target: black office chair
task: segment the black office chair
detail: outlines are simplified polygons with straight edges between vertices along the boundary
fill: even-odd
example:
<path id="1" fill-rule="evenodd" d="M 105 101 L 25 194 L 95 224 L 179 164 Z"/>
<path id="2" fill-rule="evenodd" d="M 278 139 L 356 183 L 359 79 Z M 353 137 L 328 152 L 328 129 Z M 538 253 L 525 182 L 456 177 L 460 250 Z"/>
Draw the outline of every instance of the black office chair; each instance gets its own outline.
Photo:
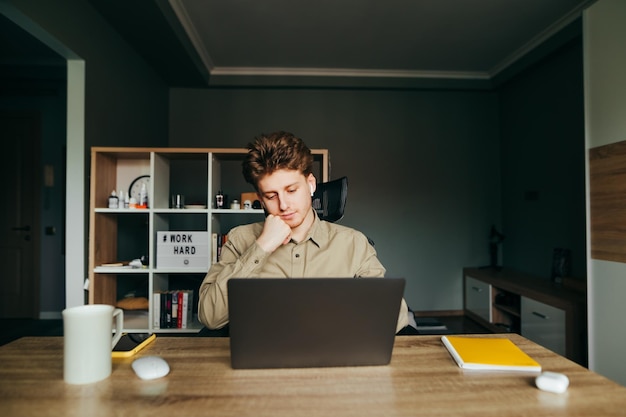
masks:
<path id="1" fill-rule="evenodd" d="M 323 183 L 318 183 L 316 190 L 312 197 L 312 205 L 321 220 L 325 220 L 331 222 L 339 221 L 344 215 L 347 198 L 347 193 L 348 181 L 346 176 Z M 374 241 L 367 236 L 369 243 L 374 247 Z"/>
<path id="2" fill-rule="evenodd" d="M 323 183 L 318 183 L 315 191 L 312 197 L 312 205 L 321 220 L 325 220 L 331 222 L 335 222 L 339 220 L 343 217 L 347 198 L 347 193 L 348 181 L 346 176 Z"/>

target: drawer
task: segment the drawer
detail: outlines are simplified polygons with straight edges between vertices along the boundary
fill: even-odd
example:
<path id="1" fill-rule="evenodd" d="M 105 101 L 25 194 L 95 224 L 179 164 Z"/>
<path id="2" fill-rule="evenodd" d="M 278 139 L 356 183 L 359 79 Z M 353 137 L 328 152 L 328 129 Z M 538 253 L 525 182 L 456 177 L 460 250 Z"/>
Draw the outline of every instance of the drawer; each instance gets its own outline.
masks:
<path id="1" fill-rule="evenodd" d="M 491 285 L 468 276 L 465 276 L 465 309 L 479 316 L 488 322 L 491 322 Z"/>
<path id="2" fill-rule="evenodd" d="M 538 301 L 526 297 L 522 297 L 521 302 L 521 335 L 561 355 L 565 356 L 566 352 L 566 316 L 565 311 Z"/>

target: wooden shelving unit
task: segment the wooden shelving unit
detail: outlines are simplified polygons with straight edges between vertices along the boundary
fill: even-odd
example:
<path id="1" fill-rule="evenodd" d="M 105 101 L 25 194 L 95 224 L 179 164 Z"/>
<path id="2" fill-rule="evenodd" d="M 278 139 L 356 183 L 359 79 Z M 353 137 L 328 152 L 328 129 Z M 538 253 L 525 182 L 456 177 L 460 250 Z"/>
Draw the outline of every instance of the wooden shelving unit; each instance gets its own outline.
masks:
<path id="1" fill-rule="evenodd" d="M 193 310 L 194 318 L 197 313 L 197 291 L 209 268 L 159 267 L 156 254 L 157 248 L 156 236 L 158 231 L 186 231 L 207 232 L 207 258 L 211 255 L 211 233 L 225 234 L 235 225 L 263 220 L 263 209 L 242 210 L 216 209 L 214 205 L 214 195 L 220 190 L 231 200 L 240 198 L 241 193 L 254 191 L 242 178 L 241 163 L 248 150 L 241 148 L 119 148 L 93 147 L 91 154 L 89 241 L 89 302 L 114 305 L 128 294 L 148 298 L 148 310 L 125 310 L 125 332 L 198 332 L 202 326 L 195 318 L 186 329 L 156 329 L 153 323 L 154 308 L 152 294 L 157 291 L 194 290 Z M 108 198 L 113 190 L 127 192 L 132 181 L 142 175 L 150 175 L 148 191 L 149 205 L 146 209 L 108 208 Z M 314 172 L 319 182 L 329 181 L 329 156 L 327 150 L 312 150 L 315 159 Z M 148 258 L 148 264 L 142 268 L 116 267 L 102 265 L 142 258 Z M 182 209 L 170 208 L 170 197 L 173 193 L 185 195 L 188 208 Z"/>

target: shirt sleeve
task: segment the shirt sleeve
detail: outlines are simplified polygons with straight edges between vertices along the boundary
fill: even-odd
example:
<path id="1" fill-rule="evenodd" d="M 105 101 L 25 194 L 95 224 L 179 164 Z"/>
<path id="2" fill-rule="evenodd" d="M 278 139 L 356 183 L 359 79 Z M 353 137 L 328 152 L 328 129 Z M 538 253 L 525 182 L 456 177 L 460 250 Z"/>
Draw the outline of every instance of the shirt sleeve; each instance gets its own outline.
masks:
<path id="1" fill-rule="evenodd" d="M 357 276 L 362 277 L 384 277 L 386 270 L 377 257 L 377 254 L 374 248 L 369 242 L 366 237 L 362 237 L 366 240 L 364 254 Z M 409 325 L 409 313 L 408 306 L 404 298 L 402 298 L 397 323 L 396 332 L 397 332 Z"/>
<path id="2" fill-rule="evenodd" d="M 406 301 L 402 297 L 401 303 L 398 320 L 396 330 L 396 332 L 398 332 L 410 324 L 409 319 L 409 314 L 411 314 L 408 308 Z"/>
<path id="3" fill-rule="evenodd" d="M 269 255 L 258 246 L 255 233 L 247 228 L 235 228 L 229 234 L 228 239 L 223 246 L 219 262 L 212 264 L 200 287 L 199 295 L 198 314 L 199 319 L 208 329 L 219 329 L 228 323 L 228 303 L 227 282 L 231 277 L 244 278 L 255 276 L 262 267 L 265 260 Z"/>
<path id="4" fill-rule="evenodd" d="M 357 271 L 355 275 L 357 277 L 384 277 L 386 270 L 385 268 L 379 260 L 375 249 L 369 242 L 366 237 L 359 232 L 354 232 L 354 237 L 351 244 L 354 249 L 353 256 L 353 261 L 359 261 L 356 265 Z"/>

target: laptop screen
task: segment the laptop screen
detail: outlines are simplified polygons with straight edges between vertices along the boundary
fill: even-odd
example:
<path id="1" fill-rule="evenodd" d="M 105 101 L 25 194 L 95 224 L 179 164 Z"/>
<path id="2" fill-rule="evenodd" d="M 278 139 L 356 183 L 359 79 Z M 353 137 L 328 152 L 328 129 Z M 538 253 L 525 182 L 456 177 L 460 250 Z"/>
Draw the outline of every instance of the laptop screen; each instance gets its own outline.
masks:
<path id="1" fill-rule="evenodd" d="M 405 282 L 403 278 L 302 278 L 296 279 L 274 278 L 232 278 L 228 283 L 231 360 L 232 368 L 280 368 L 377 365 L 389 364 Z"/>

